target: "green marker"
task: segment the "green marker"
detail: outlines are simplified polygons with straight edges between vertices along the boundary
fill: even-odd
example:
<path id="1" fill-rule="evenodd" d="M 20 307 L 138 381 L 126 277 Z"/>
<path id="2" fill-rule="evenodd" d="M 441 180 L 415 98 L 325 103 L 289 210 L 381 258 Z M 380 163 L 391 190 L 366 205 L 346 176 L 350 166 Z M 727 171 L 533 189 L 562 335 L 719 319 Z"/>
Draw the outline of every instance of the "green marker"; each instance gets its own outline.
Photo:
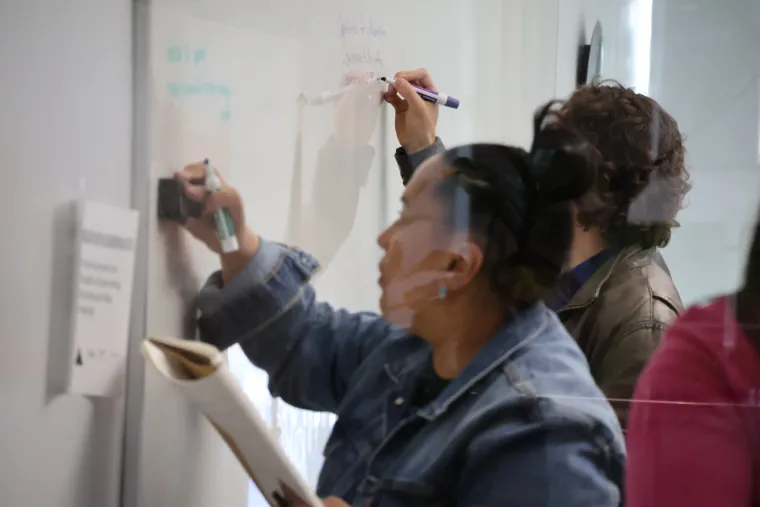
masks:
<path id="1" fill-rule="evenodd" d="M 213 214 L 217 229 L 223 253 L 231 253 L 237 251 L 239 247 L 230 213 L 226 208 L 221 208 L 216 210 Z M 206 189 L 210 192 L 217 192 L 222 188 L 220 179 L 216 175 L 214 171 L 209 164 L 209 160 L 205 158 L 204 163 L 206 173 L 205 182 Z"/>

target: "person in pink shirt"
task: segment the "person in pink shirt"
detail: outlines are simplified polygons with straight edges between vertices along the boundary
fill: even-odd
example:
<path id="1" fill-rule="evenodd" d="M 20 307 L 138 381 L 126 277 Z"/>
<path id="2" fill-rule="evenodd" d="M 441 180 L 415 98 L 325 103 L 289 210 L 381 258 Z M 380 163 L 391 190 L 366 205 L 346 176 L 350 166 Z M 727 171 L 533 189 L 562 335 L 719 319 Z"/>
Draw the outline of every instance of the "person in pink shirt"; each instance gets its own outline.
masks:
<path id="1" fill-rule="evenodd" d="M 640 377 L 634 394 L 627 442 L 629 454 L 626 477 L 626 507 L 760 507 L 760 224 L 756 226 L 742 286 L 737 293 L 719 297 L 706 304 L 692 307 L 667 331 L 663 342 Z"/>

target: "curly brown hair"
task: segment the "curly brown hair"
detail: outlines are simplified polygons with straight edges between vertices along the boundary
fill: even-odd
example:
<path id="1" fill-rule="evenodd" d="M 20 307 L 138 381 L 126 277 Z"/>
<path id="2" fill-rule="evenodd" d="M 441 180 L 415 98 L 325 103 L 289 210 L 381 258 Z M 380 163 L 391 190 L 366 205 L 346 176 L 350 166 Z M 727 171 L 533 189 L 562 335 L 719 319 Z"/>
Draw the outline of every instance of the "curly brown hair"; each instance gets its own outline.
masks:
<path id="1" fill-rule="evenodd" d="M 672 228 L 678 225 L 675 219 L 691 186 L 685 162 L 684 139 L 675 120 L 654 100 L 616 82 L 594 82 L 575 91 L 559 110 L 560 120 L 582 135 L 598 150 L 605 161 L 591 190 L 576 202 L 578 224 L 588 228 L 600 228 L 609 244 L 620 246 L 639 245 L 643 248 L 664 247 L 669 243 Z"/>

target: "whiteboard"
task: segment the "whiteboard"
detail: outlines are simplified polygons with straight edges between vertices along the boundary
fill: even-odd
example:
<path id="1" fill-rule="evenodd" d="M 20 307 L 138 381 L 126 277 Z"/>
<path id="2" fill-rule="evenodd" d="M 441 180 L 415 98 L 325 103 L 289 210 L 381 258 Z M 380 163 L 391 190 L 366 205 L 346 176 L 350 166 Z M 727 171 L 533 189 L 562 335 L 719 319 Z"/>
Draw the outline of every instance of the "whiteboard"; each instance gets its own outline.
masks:
<path id="1" fill-rule="evenodd" d="M 150 168 L 146 191 L 155 217 L 155 182 L 190 162 L 208 158 L 245 197 L 248 223 L 268 239 L 293 242 L 308 250 L 327 251 L 328 265 L 314 282 L 321 298 L 352 310 L 377 310 L 377 266 L 381 253 L 375 239 L 397 212 L 402 186 L 392 154 L 397 145 L 389 107 L 359 107 L 346 113 L 359 129 L 371 125 L 367 143 L 375 153 L 363 176 L 359 156 L 334 164 L 332 175 L 320 166 L 320 153 L 336 131 L 336 105 L 302 106 L 297 100 L 300 94 L 316 94 L 338 88 L 345 74 L 358 71 L 378 76 L 426 66 L 441 90 L 461 100 L 460 110 L 441 110 L 438 133 L 449 145 L 472 141 L 530 142 L 531 114 L 540 101 L 553 97 L 556 80 L 523 75 L 540 60 L 547 69 L 555 68 L 556 24 L 524 30 L 523 20 L 543 17 L 547 10 L 556 13 L 556 0 L 542 3 L 541 9 L 526 0 L 450 0 L 410 2 L 271 0 L 163 0 L 137 4 L 138 39 L 142 47 L 136 56 L 138 92 L 142 109 L 135 126 L 138 160 Z M 208 424 L 148 373 L 144 379 L 139 461 L 139 506 L 258 505 L 256 497 L 249 498 L 245 475 Z M 147 334 L 193 336 L 193 299 L 205 277 L 218 267 L 218 260 L 176 228 L 151 221 L 148 233 L 149 257 L 146 329 Z M 321 450 L 333 419 L 329 416 L 302 412 L 280 404 L 275 413 L 285 449 L 312 482 L 321 463 Z M 230 364 L 265 417 L 273 413 L 264 375 L 250 366 L 236 347 L 229 354 Z M 341 219 L 314 234 L 293 234 L 292 224 L 308 225 L 312 207 L 329 208 Z M 328 192 L 314 193 L 326 180 Z M 549 34 L 549 43 L 536 44 Z"/>

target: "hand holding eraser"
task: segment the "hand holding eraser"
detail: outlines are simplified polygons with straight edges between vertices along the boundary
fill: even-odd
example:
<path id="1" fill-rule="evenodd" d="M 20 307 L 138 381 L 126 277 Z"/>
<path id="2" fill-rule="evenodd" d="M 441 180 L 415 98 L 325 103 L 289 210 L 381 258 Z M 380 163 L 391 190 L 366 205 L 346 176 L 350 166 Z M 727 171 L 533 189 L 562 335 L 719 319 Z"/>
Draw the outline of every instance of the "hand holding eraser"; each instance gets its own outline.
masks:
<path id="1" fill-rule="evenodd" d="M 183 182 L 176 178 L 159 178 L 158 197 L 158 218 L 161 220 L 168 220 L 183 224 L 190 218 L 201 218 L 204 204 L 193 200 L 186 194 Z"/>

